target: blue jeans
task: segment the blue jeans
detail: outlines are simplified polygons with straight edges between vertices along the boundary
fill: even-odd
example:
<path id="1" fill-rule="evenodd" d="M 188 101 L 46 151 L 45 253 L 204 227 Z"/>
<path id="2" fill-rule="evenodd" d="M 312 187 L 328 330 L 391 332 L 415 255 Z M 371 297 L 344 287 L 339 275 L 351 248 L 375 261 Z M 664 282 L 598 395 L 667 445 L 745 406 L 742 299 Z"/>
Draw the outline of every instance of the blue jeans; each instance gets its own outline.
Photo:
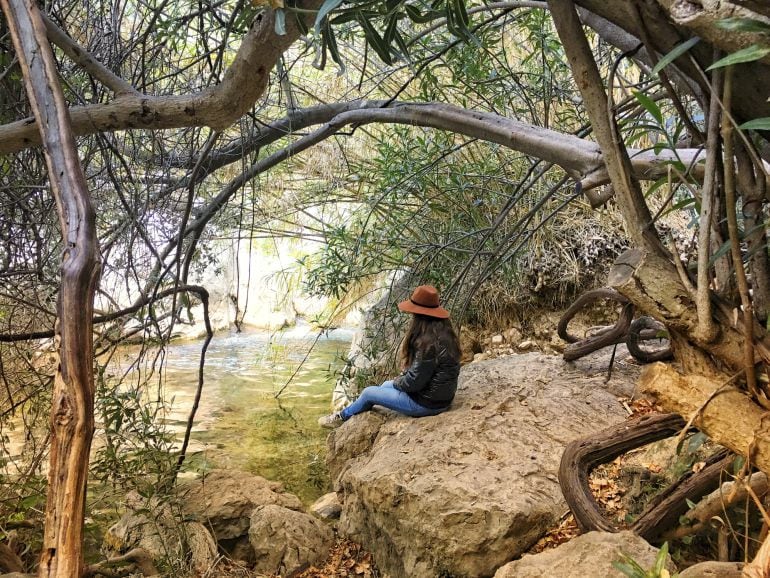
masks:
<path id="1" fill-rule="evenodd" d="M 370 386 L 365 388 L 355 402 L 341 411 L 340 414 L 345 421 L 354 415 L 371 410 L 374 405 L 378 405 L 412 417 L 420 417 L 436 415 L 446 411 L 448 407 L 435 409 L 422 406 L 416 402 L 406 393 L 394 388 L 393 381 L 388 380 L 379 386 Z"/>

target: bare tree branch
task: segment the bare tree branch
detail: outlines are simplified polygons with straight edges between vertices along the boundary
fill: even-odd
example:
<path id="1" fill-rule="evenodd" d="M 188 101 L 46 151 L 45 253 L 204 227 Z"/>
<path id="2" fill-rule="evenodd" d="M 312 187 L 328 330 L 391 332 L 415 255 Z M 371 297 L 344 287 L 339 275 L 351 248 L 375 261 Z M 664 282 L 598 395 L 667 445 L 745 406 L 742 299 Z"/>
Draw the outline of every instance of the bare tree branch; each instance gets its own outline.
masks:
<path id="1" fill-rule="evenodd" d="M 71 59 L 117 95 L 129 94 L 138 95 L 138 91 L 130 84 L 107 68 L 85 49 L 79 45 L 59 27 L 44 14 L 43 19 L 46 26 L 49 40 L 56 45 Z"/>
<path id="2" fill-rule="evenodd" d="M 262 94 L 267 86 L 270 71 L 279 58 L 301 35 L 296 19 L 292 16 L 286 18 L 286 35 L 275 34 L 275 14 L 273 10 L 267 10 L 257 16 L 219 86 L 191 94 L 162 96 L 122 94 L 109 103 L 70 108 L 70 113 L 73 133 L 78 136 L 132 128 L 153 129 L 206 126 L 219 130 L 224 129 L 245 114 Z M 29 118 L 0 127 L 0 154 L 12 153 L 41 143 L 35 120 Z M 322 0 L 301 0 L 296 8 L 307 11 L 317 10 Z"/>

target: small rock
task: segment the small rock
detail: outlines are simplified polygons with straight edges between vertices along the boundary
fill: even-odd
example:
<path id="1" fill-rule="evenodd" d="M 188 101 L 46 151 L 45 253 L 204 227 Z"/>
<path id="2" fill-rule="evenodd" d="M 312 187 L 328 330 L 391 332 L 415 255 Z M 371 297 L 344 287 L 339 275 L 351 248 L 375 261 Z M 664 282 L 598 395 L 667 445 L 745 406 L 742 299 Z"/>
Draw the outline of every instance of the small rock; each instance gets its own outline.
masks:
<path id="1" fill-rule="evenodd" d="M 493 578 L 583 578 L 587 577 L 624 578 L 624 574 L 612 566 L 613 562 L 620 561 L 623 555 L 629 556 L 644 568 L 652 567 L 656 560 L 658 550 L 630 531 L 615 533 L 591 532 L 577 537 L 554 549 L 533 555 L 527 555 L 516 561 L 507 564 L 498 569 Z M 666 567 L 673 572 L 675 568 L 669 559 Z"/>
<path id="2" fill-rule="evenodd" d="M 296 570 L 318 563 L 327 557 L 334 542 L 334 533 L 327 525 L 307 514 L 291 510 L 275 505 L 258 506 L 252 514 L 249 530 L 249 539 L 256 557 L 255 572 L 285 576 L 293 575 Z"/>
<path id="3" fill-rule="evenodd" d="M 499 335 L 494 335 L 491 339 L 491 343 L 494 345 L 500 345 L 504 343 L 504 339 L 503 335 L 497 334 Z"/>
<path id="4" fill-rule="evenodd" d="M 688 568 L 679 574 L 680 578 L 742 578 L 742 572 L 743 564 L 738 562 L 725 562 L 707 561 L 695 565 Z"/>
<path id="5" fill-rule="evenodd" d="M 506 339 L 509 343 L 515 343 L 521 340 L 522 336 L 520 331 L 517 328 L 513 327 L 504 332 Z"/>
<path id="6" fill-rule="evenodd" d="M 473 362 L 476 362 L 483 361 L 489 358 L 487 353 L 476 353 L 473 358 Z"/>
<path id="7" fill-rule="evenodd" d="M 518 349 L 520 350 L 527 351 L 533 349 L 537 347 L 537 345 L 534 341 L 528 340 L 522 342 L 518 345 Z"/>
<path id="8" fill-rule="evenodd" d="M 314 504 L 310 506 L 310 512 L 315 515 L 323 519 L 339 519 L 341 512 L 341 504 L 338 496 L 336 492 L 330 492 L 319 498 Z"/>

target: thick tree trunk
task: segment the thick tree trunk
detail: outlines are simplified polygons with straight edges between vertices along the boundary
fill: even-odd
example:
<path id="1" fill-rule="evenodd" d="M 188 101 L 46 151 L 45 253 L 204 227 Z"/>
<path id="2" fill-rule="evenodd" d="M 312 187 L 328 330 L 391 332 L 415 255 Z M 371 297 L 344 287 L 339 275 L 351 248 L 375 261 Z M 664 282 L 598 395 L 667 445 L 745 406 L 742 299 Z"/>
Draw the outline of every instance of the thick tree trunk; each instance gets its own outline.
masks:
<path id="1" fill-rule="evenodd" d="M 743 367 L 743 341 L 742 334 L 732 326 L 731 320 L 724 318 L 724 313 L 717 308 L 715 312 L 718 320 L 727 322 L 719 325 L 719 334 L 713 338 L 704 339 L 698 330 L 699 325 L 694 298 L 681 281 L 673 263 L 666 259 L 639 249 L 630 249 L 622 254 L 616 261 L 608 277 L 608 285 L 627 298 L 642 311 L 664 323 L 669 330 L 678 334 L 697 344 L 722 361 L 735 372 Z M 683 344 L 675 339 L 672 343 L 677 344 Z M 681 346 L 678 353 L 683 353 Z"/>
<path id="2" fill-rule="evenodd" d="M 68 111 L 58 79 L 54 58 L 46 37 L 46 29 L 34 0 L 1 0 L 22 70 L 25 85 L 45 149 L 50 185 L 56 201 L 64 243 L 56 336 L 59 352 L 59 363 L 54 384 L 51 424 L 52 430 L 45 531 L 39 571 L 40 576 L 78 577 L 83 571 L 82 541 L 89 454 L 94 429 L 93 400 L 94 395 L 92 323 L 94 294 L 99 272 L 98 245 L 95 228 L 95 216 L 71 131 Z"/>
<path id="3" fill-rule="evenodd" d="M 767 434 L 767 414 L 743 392 L 731 384 L 729 376 L 682 375 L 661 362 L 644 367 L 640 383 L 642 392 L 653 396 L 664 409 L 689 418 L 698 413 L 693 425 L 707 434 L 713 441 L 730 449 L 738 454 L 746 456 L 750 454 L 751 463 L 764 472 L 770 474 L 770 438 Z"/>

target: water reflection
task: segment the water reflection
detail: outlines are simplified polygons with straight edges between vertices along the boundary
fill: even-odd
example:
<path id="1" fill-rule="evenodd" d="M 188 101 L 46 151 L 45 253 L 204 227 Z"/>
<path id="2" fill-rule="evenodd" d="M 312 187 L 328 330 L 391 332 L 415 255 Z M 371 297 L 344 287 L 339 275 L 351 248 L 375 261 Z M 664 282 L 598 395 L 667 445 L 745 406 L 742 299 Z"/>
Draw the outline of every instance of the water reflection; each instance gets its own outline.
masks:
<path id="1" fill-rule="evenodd" d="M 204 375 L 205 385 L 191 440 L 189 465 L 193 470 L 220 467 L 244 469 L 285 483 L 288 489 L 308 501 L 320 494 L 326 484 L 323 461 L 326 432 L 317 426 L 316 418 L 329 410 L 331 393 L 336 373 L 341 368 L 350 344 L 352 332 L 338 330 L 320 338 L 306 329 L 298 328 L 281 334 L 246 333 L 215 336 L 207 353 Z M 168 347 L 165 367 L 167 392 L 174 400 L 167 418 L 167 426 L 180 437 L 183 433 L 197 385 L 200 343 L 181 343 Z"/>
<path id="2" fill-rule="evenodd" d="M 308 504 L 329 486 L 324 463 L 326 431 L 317 426 L 316 419 L 330 409 L 331 393 L 337 372 L 341 369 L 352 338 L 352 331 L 336 330 L 320 337 L 307 326 L 300 326 L 282 333 L 252 332 L 215 335 L 207 351 L 204 375 L 204 388 L 192 431 L 184 475 L 195 475 L 203 470 L 219 467 L 246 470 L 283 483 Z M 166 401 L 163 422 L 168 431 L 177 438 L 176 450 L 180 447 L 197 387 L 201 342 L 176 342 L 166 348 L 163 366 L 163 385 L 161 394 L 154 388 L 159 374 L 155 372 L 144 392 L 145 401 L 153 401 L 159 395 Z M 128 371 L 120 391 L 135 387 L 148 375 L 152 354 L 137 366 L 138 348 L 124 348 L 110 365 L 108 383 Z M 5 437 L 0 456 L 10 460 L 4 467 L 7 474 L 17 472 L 17 466 L 26 467 L 24 457 L 28 452 L 24 423 L 14 417 L 0 432 Z M 103 425 L 97 404 L 97 431 L 92 450 L 92 457 L 104 446 Z M 41 470 L 45 473 L 47 461 L 43 460 Z"/>

